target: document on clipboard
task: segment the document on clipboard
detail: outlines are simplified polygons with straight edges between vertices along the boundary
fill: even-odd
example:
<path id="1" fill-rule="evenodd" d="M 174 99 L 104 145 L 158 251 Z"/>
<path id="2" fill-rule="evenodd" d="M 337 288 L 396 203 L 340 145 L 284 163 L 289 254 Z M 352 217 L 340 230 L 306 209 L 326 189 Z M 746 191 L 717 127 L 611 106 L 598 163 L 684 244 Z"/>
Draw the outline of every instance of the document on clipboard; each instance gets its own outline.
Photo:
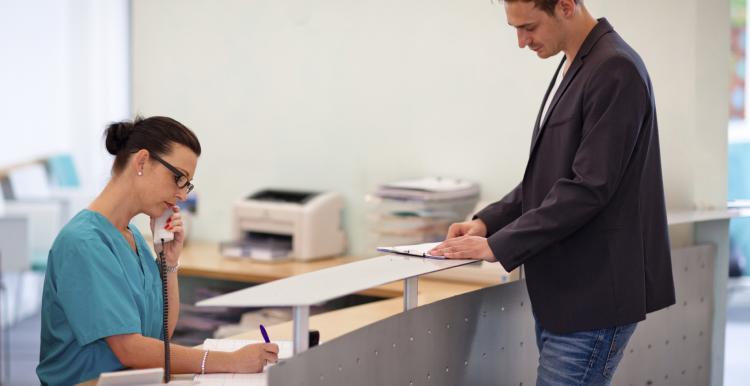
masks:
<path id="1" fill-rule="evenodd" d="M 442 242 L 434 242 L 432 243 L 427 243 L 410 245 L 387 247 L 377 247 L 378 251 L 387 253 L 420 257 L 436 259 L 445 259 L 445 256 L 440 256 L 432 255 L 428 254 L 429 251 L 441 243 Z"/>

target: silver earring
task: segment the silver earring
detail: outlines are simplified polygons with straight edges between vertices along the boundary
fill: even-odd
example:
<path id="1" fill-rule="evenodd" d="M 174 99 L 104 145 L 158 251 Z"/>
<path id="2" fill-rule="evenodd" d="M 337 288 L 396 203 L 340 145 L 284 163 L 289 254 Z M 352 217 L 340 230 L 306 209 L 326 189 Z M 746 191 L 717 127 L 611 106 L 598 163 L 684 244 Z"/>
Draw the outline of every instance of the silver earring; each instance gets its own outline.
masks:
<path id="1" fill-rule="evenodd" d="M 140 171 L 136 174 L 138 174 L 138 176 L 142 176 L 142 172 Z"/>

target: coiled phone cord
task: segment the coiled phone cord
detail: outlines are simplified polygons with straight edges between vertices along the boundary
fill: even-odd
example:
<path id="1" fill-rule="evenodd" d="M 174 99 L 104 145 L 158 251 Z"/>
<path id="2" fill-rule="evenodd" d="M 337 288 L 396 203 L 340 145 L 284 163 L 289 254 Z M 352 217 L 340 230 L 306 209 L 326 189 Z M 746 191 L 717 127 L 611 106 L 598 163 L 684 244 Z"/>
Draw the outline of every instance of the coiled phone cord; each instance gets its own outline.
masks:
<path id="1" fill-rule="evenodd" d="M 168 324 L 168 296 L 167 273 L 166 261 L 164 255 L 164 239 L 161 239 L 161 251 L 159 252 L 160 264 L 160 274 L 162 283 L 163 303 L 163 325 L 164 347 L 164 382 L 166 383 L 170 382 L 171 377 L 170 372 L 170 350 Z"/>

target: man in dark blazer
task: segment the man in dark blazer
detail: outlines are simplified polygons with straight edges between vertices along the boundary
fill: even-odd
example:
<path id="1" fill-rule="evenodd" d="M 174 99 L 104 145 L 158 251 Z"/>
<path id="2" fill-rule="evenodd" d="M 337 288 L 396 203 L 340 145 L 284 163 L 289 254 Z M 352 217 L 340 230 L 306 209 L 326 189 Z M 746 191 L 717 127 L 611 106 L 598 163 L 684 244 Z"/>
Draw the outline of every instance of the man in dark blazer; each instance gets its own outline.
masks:
<path id="1" fill-rule="evenodd" d="M 530 47 L 540 58 L 549 58 L 562 51 L 565 55 L 547 91 L 535 125 L 530 154 L 522 182 L 506 196 L 477 213 L 472 221 L 454 224 L 450 227 L 447 240 L 430 252 L 450 258 L 469 258 L 500 262 L 508 272 L 524 265 L 527 287 L 537 325 L 537 341 L 540 353 L 537 385 L 596 385 L 609 383 L 635 326 L 648 313 L 672 305 L 675 301 L 660 158 L 655 102 L 649 75 L 640 57 L 613 29 L 606 19 L 594 20 L 580 0 L 505 0 L 507 20 L 517 30 L 519 48 Z"/>

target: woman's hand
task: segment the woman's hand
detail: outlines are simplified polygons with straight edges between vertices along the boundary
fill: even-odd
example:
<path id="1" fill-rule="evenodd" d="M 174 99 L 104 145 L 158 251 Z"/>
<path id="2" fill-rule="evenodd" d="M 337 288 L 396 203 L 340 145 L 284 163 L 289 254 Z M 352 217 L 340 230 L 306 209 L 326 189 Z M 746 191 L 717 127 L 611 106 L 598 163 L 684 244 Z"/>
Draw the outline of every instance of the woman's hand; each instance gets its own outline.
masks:
<path id="1" fill-rule="evenodd" d="M 184 229 L 184 225 L 178 205 L 172 207 L 173 214 L 167 221 L 165 228 L 167 230 L 174 233 L 174 241 L 164 243 L 164 257 L 165 255 L 167 265 L 173 266 L 177 264 L 182 250 L 185 237 Z M 158 254 L 162 248 L 161 242 L 154 241 L 154 247 Z M 151 226 L 152 234 L 154 233 L 155 219 L 151 218 Z"/>
<path id="2" fill-rule="evenodd" d="M 247 345 L 233 352 L 233 358 L 232 365 L 234 368 L 232 372 L 237 373 L 256 373 L 261 372 L 266 364 L 277 362 L 279 348 L 277 344 L 271 343 L 260 343 Z"/>

